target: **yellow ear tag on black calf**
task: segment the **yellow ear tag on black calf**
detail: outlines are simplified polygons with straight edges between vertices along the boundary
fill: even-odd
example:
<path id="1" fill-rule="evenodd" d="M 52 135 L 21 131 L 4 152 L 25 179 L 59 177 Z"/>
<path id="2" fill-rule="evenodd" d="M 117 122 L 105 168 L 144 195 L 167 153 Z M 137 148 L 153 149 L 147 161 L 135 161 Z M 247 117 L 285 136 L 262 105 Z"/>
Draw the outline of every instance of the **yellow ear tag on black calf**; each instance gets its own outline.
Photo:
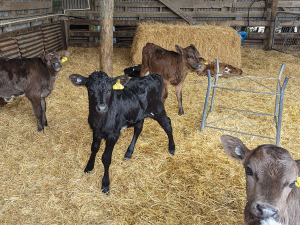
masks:
<path id="1" fill-rule="evenodd" d="M 208 65 L 208 62 L 203 63 L 206 65 Z"/>
<path id="2" fill-rule="evenodd" d="M 296 182 L 295 183 L 296 186 L 299 187 L 300 187 L 300 177 L 298 177 Z"/>
<path id="3" fill-rule="evenodd" d="M 116 83 L 113 85 L 113 89 L 116 90 L 120 90 L 124 89 L 124 86 L 120 83 L 120 79 L 117 79 Z"/>

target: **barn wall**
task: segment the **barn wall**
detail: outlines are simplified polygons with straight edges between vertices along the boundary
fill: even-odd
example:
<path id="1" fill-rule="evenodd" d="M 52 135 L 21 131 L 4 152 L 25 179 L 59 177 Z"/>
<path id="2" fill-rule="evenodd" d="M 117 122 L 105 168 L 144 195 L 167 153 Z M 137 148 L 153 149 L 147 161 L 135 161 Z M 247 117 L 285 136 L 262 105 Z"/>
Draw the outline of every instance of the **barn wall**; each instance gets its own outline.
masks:
<path id="1" fill-rule="evenodd" d="M 246 26 L 265 26 L 267 31 L 270 24 L 271 11 L 270 6 L 266 6 L 264 1 L 253 2 L 252 0 L 183 0 L 115 0 L 114 23 L 116 28 L 114 33 L 115 41 L 115 46 L 130 47 L 133 39 L 136 27 L 138 22 L 154 20 L 168 23 L 181 22 L 189 22 L 189 20 L 184 18 L 189 18 L 199 24 L 205 24 L 228 25 L 240 30 Z M 96 0 L 91 3 L 91 9 L 95 8 L 95 11 L 68 11 L 66 15 L 84 18 L 85 20 L 79 19 L 70 20 L 70 45 L 77 46 L 97 46 L 99 34 L 97 30 L 99 15 L 99 0 Z M 261 48 L 266 44 L 267 36 L 267 32 L 263 33 L 252 33 L 243 43 L 243 45 L 252 47 Z M 300 0 L 293 1 L 279 0 L 278 5 L 278 11 L 290 11 L 295 12 L 300 11 Z M 281 21 L 281 25 L 289 25 L 289 20 Z M 67 0 L 71 2 L 76 0 Z"/>

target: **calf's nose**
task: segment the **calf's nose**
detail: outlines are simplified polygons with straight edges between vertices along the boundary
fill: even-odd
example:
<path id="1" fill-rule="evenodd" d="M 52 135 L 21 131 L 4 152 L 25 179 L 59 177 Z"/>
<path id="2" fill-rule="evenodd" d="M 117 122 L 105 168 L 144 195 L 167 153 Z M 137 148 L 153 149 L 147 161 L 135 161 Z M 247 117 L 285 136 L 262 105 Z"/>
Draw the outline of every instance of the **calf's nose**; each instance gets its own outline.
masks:
<path id="1" fill-rule="evenodd" d="M 100 104 L 96 106 L 96 111 L 100 113 L 106 112 L 107 110 L 107 105 L 104 104 Z"/>
<path id="2" fill-rule="evenodd" d="M 199 69 L 200 68 L 202 64 L 200 63 L 198 64 L 197 64 L 196 68 Z"/>
<path id="3" fill-rule="evenodd" d="M 60 63 L 59 62 L 55 62 L 54 64 L 53 62 L 53 67 L 60 67 Z"/>
<path id="4" fill-rule="evenodd" d="M 271 218 L 269 217 L 275 218 L 279 215 L 279 211 L 275 207 L 268 204 L 257 204 L 255 205 L 254 206 L 255 212 L 257 213 L 257 217 L 262 218 Z"/>

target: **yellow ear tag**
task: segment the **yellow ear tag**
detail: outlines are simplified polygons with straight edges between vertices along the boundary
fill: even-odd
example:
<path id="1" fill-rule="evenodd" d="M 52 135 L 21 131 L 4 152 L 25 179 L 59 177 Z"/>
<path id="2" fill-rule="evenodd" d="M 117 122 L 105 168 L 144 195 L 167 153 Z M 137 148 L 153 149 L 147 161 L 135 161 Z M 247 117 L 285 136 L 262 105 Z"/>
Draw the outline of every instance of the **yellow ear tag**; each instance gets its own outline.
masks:
<path id="1" fill-rule="evenodd" d="M 63 63 L 69 59 L 66 57 L 62 57 L 61 63 Z"/>
<path id="2" fill-rule="evenodd" d="M 296 186 L 299 187 L 300 187 L 300 177 L 298 177 L 296 182 L 295 183 Z"/>
<path id="3" fill-rule="evenodd" d="M 120 79 L 117 79 L 116 83 L 113 85 L 113 89 L 115 90 L 119 90 L 124 89 L 124 86 L 120 83 Z"/>
<path id="4" fill-rule="evenodd" d="M 206 65 L 208 65 L 208 62 L 203 63 Z"/>

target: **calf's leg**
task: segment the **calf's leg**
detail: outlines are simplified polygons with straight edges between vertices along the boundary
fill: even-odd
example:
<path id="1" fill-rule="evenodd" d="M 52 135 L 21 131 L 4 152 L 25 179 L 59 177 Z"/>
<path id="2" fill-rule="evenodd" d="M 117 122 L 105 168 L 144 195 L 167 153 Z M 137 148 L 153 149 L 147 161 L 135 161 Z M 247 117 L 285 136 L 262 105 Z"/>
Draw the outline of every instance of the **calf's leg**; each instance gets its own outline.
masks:
<path id="1" fill-rule="evenodd" d="M 1 107 L 7 104 L 7 102 L 3 99 L 5 98 L 1 98 L 0 96 L 0 107 Z"/>
<path id="2" fill-rule="evenodd" d="M 115 144 L 117 140 L 118 139 L 114 139 L 116 138 L 112 139 L 106 140 L 106 147 L 104 152 L 102 156 L 102 162 L 104 166 L 104 175 L 102 181 L 102 191 L 103 193 L 107 193 L 109 190 L 110 181 L 109 178 L 109 167 L 111 163 L 112 152 Z"/>
<path id="3" fill-rule="evenodd" d="M 164 105 L 166 98 L 167 100 L 168 94 L 168 84 L 164 83 L 163 89 L 162 92 L 162 102 Z"/>
<path id="4" fill-rule="evenodd" d="M 28 96 L 28 98 L 31 102 L 33 109 L 35 115 L 37 119 L 38 129 L 38 131 L 40 131 L 44 129 L 44 124 L 43 126 L 42 118 L 43 112 L 41 104 L 41 97 L 39 96 Z"/>
<path id="5" fill-rule="evenodd" d="M 146 66 L 142 63 L 141 65 L 140 76 L 141 77 L 145 76 L 148 70 L 148 67 Z"/>
<path id="6" fill-rule="evenodd" d="M 163 128 L 167 135 L 169 140 L 169 153 L 172 155 L 174 155 L 175 151 L 175 145 L 172 132 L 171 120 L 170 119 L 166 114 L 166 112 L 164 108 L 163 104 L 158 104 L 157 112 L 153 114 L 155 114 L 153 118 L 154 119 L 159 123 L 162 128 Z"/>
<path id="7" fill-rule="evenodd" d="M 46 105 L 45 98 L 42 97 L 41 99 L 42 113 L 42 122 L 44 126 L 48 126 L 46 116 L 45 112 L 46 114 Z"/>
<path id="8" fill-rule="evenodd" d="M 93 170 L 95 162 L 95 158 L 100 146 L 101 140 L 101 138 L 97 137 L 96 133 L 94 131 L 93 134 L 93 141 L 91 147 L 91 154 L 88 162 L 86 167 L 84 171 L 86 173 L 91 172 L 89 171 Z"/>
<path id="9" fill-rule="evenodd" d="M 144 120 L 134 126 L 134 133 L 133 138 L 130 145 L 127 150 L 126 154 L 125 155 L 125 159 L 130 159 L 132 156 L 136 142 L 142 130 L 143 126 Z"/>
<path id="10" fill-rule="evenodd" d="M 177 95 L 178 106 L 179 110 L 178 115 L 183 115 L 184 113 L 182 105 L 182 91 L 183 83 L 181 83 L 176 86 L 175 87 L 176 97 Z"/>

